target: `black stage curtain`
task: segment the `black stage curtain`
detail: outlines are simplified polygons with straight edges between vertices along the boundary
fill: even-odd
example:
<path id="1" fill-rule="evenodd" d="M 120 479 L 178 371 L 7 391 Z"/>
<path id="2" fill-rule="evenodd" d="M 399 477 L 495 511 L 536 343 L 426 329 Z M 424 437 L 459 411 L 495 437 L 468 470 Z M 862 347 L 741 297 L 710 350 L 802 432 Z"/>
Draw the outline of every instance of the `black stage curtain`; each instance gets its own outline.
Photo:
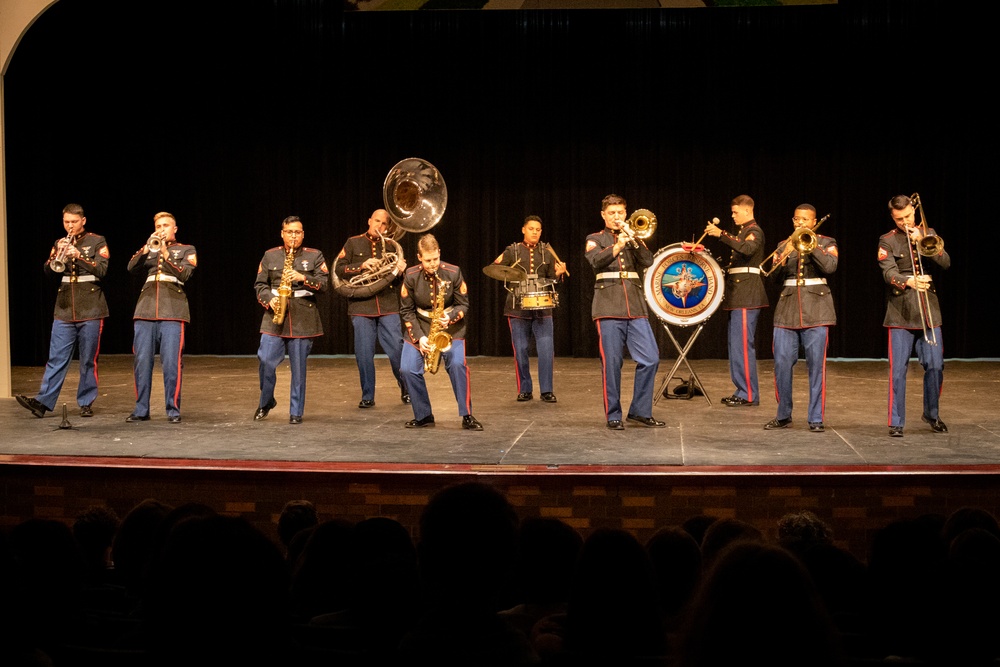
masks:
<path id="1" fill-rule="evenodd" d="M 131 350 L 131 317 L 140 282 L 125 271 L 128 259 L 152 231 L 152 214 L 166 209 L 177 216 L 180 240 L 197 245 L 200 265 L 188 287 L 193 319 L 187 337 L 189 354 L 255 354 L 261 313 L 251 286 L 262 251 L 279 243 L 280 219 L 295 213 L 304 220 L 308 245 L 321 248 L 331 264 L 347 236 L 362 232 L 371 211 L 382 206 L 382 183 L 390 167 L 405 157 L 423 157 L 440 169 L 448 185 L 448 210 L 435 230 L 447 260 L 463 267 L 471 294 L 469 355 L 510 355 L 501 285 L 480 271 L 519 236 L 523 217 L 534 212 L 544 219 L 544 235 L 571 268 L 555 317 L 558 356 L 597 356 L 597 338 L 590 315 L 593 273 L 583 258 L 584 237 L 600 228 L 599 201 L 612 191 L 655 213 L 660 224 L 649 244 L 653 249 L 700 236 L 706 220 L 716 216 L 731 225 L 728 202 L 739 193 L 751 194 L 771 248 L 790 233 L 793 207 L 807 201 L 831 217 L 821 232 L 838 238 L 842 261 L 832 282 L 840 321 L 831 334 L 829 357 L 884 358 L 884 285 L 876 263 L 877 237 L 893 227 L 885 206 L 892 195 L 920 192 L 930 222 L 946 240 L 954 268 L 935 278 L 944 304 L 944 344 L 947 357 L 996 357 L 989 328 L 974 323 L 988 317 L 987 260 L 972 257 L 970 235 L 987 249 L 996 143 L 992 110 L 974 75 L 986 68 L 987 28 L 974 5 L 940 2 L 871 0 L 820 6 L 654 10 L 342 12 L 338 3 L 313 0 L 60 0 L 32 26 L 13 58 L 5 80 L 13 363 L 44 363 L 56 287 L 40 271 L 50 245 L 61 236 L 60 209 L 71 200 L 85 206 L 89 229 L 108 237 L 113 263 L 106 289 L 112 310 L 101 351 L 122 354 Z M 326 330 L 314 353 L 350 354 L 354 345 L 344 302 L 332 293 L 321 298 Z M 691 358 L 726 358 L 724 311 L 718 310 L 697 341 Z M 762 316 L 757 343 L 762 359 L 771 356 L 771 310 Z M 654 322 L 665 358 L 676 354 L 664 331 Z M 412 264 L 416 239 L 408 233 L 402 244 Z M 729 253 L 709 242 L 723 266 Z"/>

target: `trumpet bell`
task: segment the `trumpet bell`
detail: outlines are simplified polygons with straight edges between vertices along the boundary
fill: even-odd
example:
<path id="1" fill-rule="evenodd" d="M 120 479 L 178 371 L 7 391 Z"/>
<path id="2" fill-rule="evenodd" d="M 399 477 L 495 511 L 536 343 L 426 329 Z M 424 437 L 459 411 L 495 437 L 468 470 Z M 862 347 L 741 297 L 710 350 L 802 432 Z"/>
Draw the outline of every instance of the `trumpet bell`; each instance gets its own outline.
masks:
<path id="1" fill-rule="evenodd" d="M 656 216 L 649 209 L 638 209 L 631 214 L 628 220 L 629 227 L 634 231 L 637 238 L 645 240 L 651 237 L 655 231 L 657 224 Z"/>
<path id="2" fill-rule="evenodd" d="M 426 232 L 441 221 L 447 205 L 447 189 L 442 175 L 431 163 L 419 158 L 407 158 L 394 165 L 385 178 L 383 189 L 383 198 L 386 209 L 394 226 L 404 232 L 419 233 Z M 402 237 L 402 233 L 394 232 L 390 235 L 396 238 Z"/>

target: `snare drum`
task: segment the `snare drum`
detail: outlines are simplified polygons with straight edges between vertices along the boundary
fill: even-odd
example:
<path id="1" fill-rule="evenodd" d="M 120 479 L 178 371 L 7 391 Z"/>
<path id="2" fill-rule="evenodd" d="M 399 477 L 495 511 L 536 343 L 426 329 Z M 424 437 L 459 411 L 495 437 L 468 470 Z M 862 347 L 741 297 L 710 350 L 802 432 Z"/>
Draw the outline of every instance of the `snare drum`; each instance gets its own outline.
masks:
<path id="1" fill-rule="evenodd" d="M 554 308 L 558 306 L 558 294 L 554 291 L 539 291 L 535 292 L 524 292 L 519 295 L 519 308 L 522 310 L 534 310 Z"/>

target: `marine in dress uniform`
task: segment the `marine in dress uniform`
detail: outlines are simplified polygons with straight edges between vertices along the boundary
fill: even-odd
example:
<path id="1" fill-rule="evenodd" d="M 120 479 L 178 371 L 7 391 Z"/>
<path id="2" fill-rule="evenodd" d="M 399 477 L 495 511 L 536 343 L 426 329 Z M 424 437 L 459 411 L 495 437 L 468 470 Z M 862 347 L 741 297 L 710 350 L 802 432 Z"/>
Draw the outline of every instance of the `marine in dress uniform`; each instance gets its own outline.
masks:
<path id="1" fill-rule="evenodd" d="M 889 211 L 897 228 L 880 237 L 878 249 L 878 262 L 887 287 L 887 304 L 884 325 L 888 330 L 888 349 L 890 380 L 888 402 L 888 421 L 890 436 L 902 437 L 905 424 L 905 397 L 908 362 L 914 349 L 919 362 L 924 370 L 922 419 L 936 432 L 947 432 L 948 428 L 939 416 L 939 399 L 943 384 L 943 347 L 940 305 L 931 276 L 925 273 L 922 278 L 915 275 L 913 258 L 918 252 L 910 247 L 924 236 L 923 230 L 914 224 L 915 216 L 914 202 L 907 196 L 899 195 L 889 201 Z M 950 258 L 942 243 L 938 254 L 918 260 L 917 270 L 922 262 L 925 268 L 936 266 L 942 269 L 950 268 Z M 924 321 L 928 326 L 927 334 L 935 343 L 928 342 L 924 336 Z M 921 300 L 924 304 L 923 321 L 921 317 Z M 927 229 L 927 235 L 934 235 L 933 229 Z M 922 300 L 919 289 L 926 298 Z"/>
<path id="2" fill-rule="evenodd" d="M 538 370 L 541 401 L 555 403 L 557 399 L 553 392 L 553 365 L 554 353 L 553 308 L 523 309 L 515 300 L 515 293 L 508 291 L 504 311 L 510 329 L 515 363 L 517 383 L 517 401 L 527 401 L 533 399 L 533 385 L 531 376 L 529 355 L 531 338 L 534 338 L 538 359 Z M 565 263 L 559 261 L 548 245 L 540 242 L 542 224 L 539 216 L 531 215 L 526 218 L 522 228 L 523 240 L 508 246 L 493 264 L 508 266 L 518 266 L 527 273 L 528 284 L 538 284 L 538 280 L 549 281 L 559 280 L 567 276 Z"/>
<path id="3" fill-rule="evenodd" d="M 197 266 L 195 246 L 178 243 L 175 238 L 177 227 L 175 218 L 170 213 L 160 212 L 154 216 L 155 234 L 149 238 L 159 242 L 159 248 L 151 248 L 149 242 L 133 255 L 128 264 L 128 272 L 146 276 L 134 313 L 134 339 L 133 343 L 136 404 L 132 413 L 126 418 L 127 422 L 149 421 L 149 404 L 154 358 L 158 348 L 162 367 L 167 420 L 173 423 L 182 421 L 180 416 L 184 338 L 185 328 L 190 319 L 189 307 L 184 288 Z"/>
<path id="4" fill-rule="evenodd" d="M 760 311 L 769 305 L 759 266 L 765 259 L 765 235 L 753 217 L 754 202 L 748 195 L 741 195 L 733 199 L 731 206 L 732 217 L 738 228 L 738 234 L 734 236 L 710 222 L 706 227 L 705 232 L 717 238 L 731 249 L 722 308 L 730 312 L 728 331 L 728 352 L 731 378 L 735 387 L 735 392 L 721 401 L 729 407 L 759 406 L 759 392 L 755 337 Z"/>
<path id="5" fill-rule="evenodd" d="M 626 202 L 621 196 L 610 194 L 602 200 L 601 215 L 606 225 L 604 229 L 586 237 L 585 256 L 595 272 L 595 287 L 592 305 L 592 317 L 596 323 L 601 351 L 605 410 L 608 429 L 624 430 L 622 407 L 620 401 L 621 369 L 623 362 L 623 351 L 626 346 L 636 365 L 632 400 L 626 419 L 650 427 L 664 427 L 665 423 L 652 418 L 653 391 L 659 362 L 659 350 L 648 317 L 640 272 L 653 263 L 653 253 L 637 238 L 634 247 L 621 229 L 626 217 Z"/>
<path id="6" fill-rule="evenodd" d="M 82 418 L 93 416 L 92 405 L 98 394 L 98 358 L 103 322 L 109 313 L 100 282 L 108 270 L 109 252 L 105 237 L 84 231 L 86 220 L 82 206 L 70 204 L 63 209 L 63 224 L 68 236 L 56 241 L 44 266 L 45 274 L 61 276 L 54 311 L 49 354 L 39 392 L 34 398 L 18 394 L 16 400 L 37 417 L 43 417 L 45 412 L 53 410 L 64 382 L 75 346 L 79 348 L 79 378 L 77 400 Z M 57 270 L 52 267 L 57 259 L 63 263 Z"/>
<path id="7" fill-rule="evenodd" d="M 790 242 L 779 248 L 776 261 L 783 267 L 775 273 L 783 278 L 783 288 L 775 310 L 773 343 L 775 390 L 778 403 L 777 416 L 764 426 L 765 431 L 784 428 L 791 424 L 793 367 L 798 361 L 800 345 L 804 348 L 808 372 L 809 386 L 808 424 L 810 432 L 824 432 L 826 350 L 828 346 L 828 327 L 837 324 L 834 303 L 826 278 L 837 269 L 839 255 L 836 240 L 831 237 L 816 234 L 816 246 L 809 252 L 799 253 Z M 801 204 L 795 210 L 793 220 L 796 229 L 817 227 L 816 210 L 809 204 Z"/>
<path id="8" fill-rule="evenodd" d="M 262 256 L 254 286 L 258 301 L 264 309 L 260 327 L 261 338 L 258 351 L 260 390 L 259 406 L 254 415 L 255 422 L 264 419 L 276 405 L 274 395 L 277 367 L 288 354 L 291 373 L 289 423 L 300 424 L 303 418 L 306 389 L 307 360 L 315 338 L 323 335 L 322 323 L 315 296 L 326 289 L 329 281 L 329 271 L 321 251 L 303 246 L 304 234 L 302 223 L 297 216 L 289 216 L 283 221 L 281 235 L 284 244 L 270 249 Z M 293 252 L 291 275 L 291 296 L 288 297 L 283 321 L 279 324 L 274 322 L 274 312 L 289 250 Z"/>
<path id="9" fill-rule="evenodd" d="M 431 315 L 439 295 L 443 294 L 444 313 L 441 321 L 445 332 L 451 336 L 451 347 L 440 355 L 453 389 L 464 429 L 480 431 L 484 428 L 471 413 L 470 376 L 466 361 L 465 346 L 466 320 L 469 306 L 468 291 L 460 267 L 440 261 L 440 248 L 434 236 L 428 233 L 418 240 L 418 255 L 421 265 L 407 269 L 400 294 L 401 314 L 405 329 L 405 337 L 401 359 L 401 371 L 406 386 L 410 393 L 414 418 L 406 423 L 407 428 L 433 427 L 435 422 L 426 385 L 424 362 L 428 350 L 427 337 L 431 329 Z"/>
<path id="10" fill-rule="evenodd" d="M 402 381 L 399 368 L 402 348 L 402 333 L 399 312 L 399 291 L 406 265 L 405 260 L 400 256 L 381 289 L 371 294 L 358 289 L 348 296 L 348 311 L 354 330 L 354 345 L 362 392 L 358 408 L 370 408 L 375 406 L 376 372 L 374 360 L 377 341 L 389 360 L 391 370 L 401 391 L 401 401 L 410 403 L 410 397 Z M 385 238 L 390 220 L 387 211 L 380 209 L 372 213 L 368 221 L 369 228 L 366 233 L 349 238 L 340 253 L 335 269 L 338 278 L 345 281 L 379 268 L 387 251 Z M 389 252 L 393 251 L 393 246 L 389 244 Z"/>

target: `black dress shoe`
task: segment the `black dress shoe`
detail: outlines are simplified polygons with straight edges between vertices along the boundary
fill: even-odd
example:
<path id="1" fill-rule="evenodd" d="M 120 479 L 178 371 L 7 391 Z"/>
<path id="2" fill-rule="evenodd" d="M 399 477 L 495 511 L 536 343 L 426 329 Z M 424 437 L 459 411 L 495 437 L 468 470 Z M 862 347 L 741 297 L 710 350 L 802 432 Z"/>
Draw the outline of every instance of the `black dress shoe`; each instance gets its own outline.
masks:
<path id="1" fill-rule="evenodd" d="M 259 407 L 256 411 L 253 418 L 256 422 L 264 419 L 268 416 L 270 410 L 276 407 L 276 400 L 272 399 L 267 405 L 263 407 Z"/>
<path id="2" fill-rule="evenodd" d="M 721 399 L 720 398 L 720 402 L 724 404 L 728 404 L 729 402 L 737 399 L 737 398 L 734 393 L 733 395 L 728 396 Z"/>
<path id="3" fill-rule="evenodd" d="M 411 404 L 411 398 L 409 394 L 409 393 L 404 391 L 401 395 L 401 402 L 408 405 Z"/>
<path id="4" fill-rule="evenodd" d="M 435 424 L 435 420 L 433 415 L 429 415 L 421 419 L 413 419 L 405 423 L 405 428 L 414 428 L 433 427 Z"/>
<path id="5" fill-rule="evenodd" d="M 750 401 L 746 399 L 733 396 L 728 399 L 724 399 L 725 404 L 729 407 L 758 406 L 759 404 L 759 399 L 754 401 Z"/>
<path id="6" fill-rule="evenodd" d="M 611 430 L 625 430 L 625 427 L 621 420 L 608 420 L 607 424 L 607 428 Z"/>
<path id="7" fill-rule="evenodd" d="M 289 419 L 289 423 L 292 424 L 301 424 L 302 422 L 302 415 L 290 415 Z"/>
<path id="8" fill-rule="evenodd" d="M 363 409 L 372 408 L 376 405 L 374 400 L 363 399 L 359 402 L 358 407 Z"/>
<path id="9" fill-rule="evenodd" d="M 140 416 L 133 413 L 126 417 L 125 421 L 129 423 L 141 422 L 150 420 L 150 415 Z"/>
<path id="10" fill-rule="evenodd" d="M 552 403 L 556 403 L 557 399 L 553 392 L 546 392 L 542 393 L 540 397 L 543 402 Z"/>
<path id="11" fill-rule="evenodd" d="M 811 432 L 825 432 L 825 426 L 823 422 L 810 422 L 808 426 Z"/>
<path id="12" fill-rule="evenodd" d="M 463 429 L 478 431 L 482 431 L 483 427 L 481 423 L 473 416 L 471 414 L 463 417 L 462 426 Z"/>
<path id="13" fill-rule="evenodd" d="M 931 429 L 935 432 L 940 433 L 948 433 L 948 428 L 944 422 L 939 419 L 930 419 L 927 415 L 922 415 L 922 420 L 930 425 Z"/>
<path id="14" fill-rule="evenodd" d="M 764 430 L 769 430 L 784 429 L 792 423 L 792 418 L 782 419 L 774 418 L 768 422 L 763 426 Z"/>
<path id="15" fill-rule="evenodd" d="M 904 433 L 903 432 L 903 426 L 889 426 L 889 437 L 903 437 Z"/>
<path id="16" fill-rule="evenodd" d="M 651 417 L 640 417 L 629 414 L 626 419 L 630 421 L 636 422 L 648 427 L 659 428 L 665 427 L 665 422 L 657 420 Z"/>
<path id="17" fill-rule="evenodd" d="M 180 415 L 172 415 L 167 417 L 167 422 L 170 423 L 179 423 L 183 420 L 182 419 Z"/>
<path id="18" fill-rule="evenodd" d="M 521 402 L 528 401 L 532 400 L 533 396 L 532 392 L 522 392 L 517 395 L 516 401 Z"/>
<path id="19" fill-rule="evenodd" d="M 88 404 L 89 405 L 84 405 L 80 406 L 80 417 L 92 417 L 94 413 L 93 412 L 92 406 Z"/>
<path id="20" fill-rule="evenodd" d="M 18 393 L 15 397 L 19 404 L 30 411 L 38 418 L 42 418 L 48 410 L 45 406 L 35 399 L 19 394 Z"/>

